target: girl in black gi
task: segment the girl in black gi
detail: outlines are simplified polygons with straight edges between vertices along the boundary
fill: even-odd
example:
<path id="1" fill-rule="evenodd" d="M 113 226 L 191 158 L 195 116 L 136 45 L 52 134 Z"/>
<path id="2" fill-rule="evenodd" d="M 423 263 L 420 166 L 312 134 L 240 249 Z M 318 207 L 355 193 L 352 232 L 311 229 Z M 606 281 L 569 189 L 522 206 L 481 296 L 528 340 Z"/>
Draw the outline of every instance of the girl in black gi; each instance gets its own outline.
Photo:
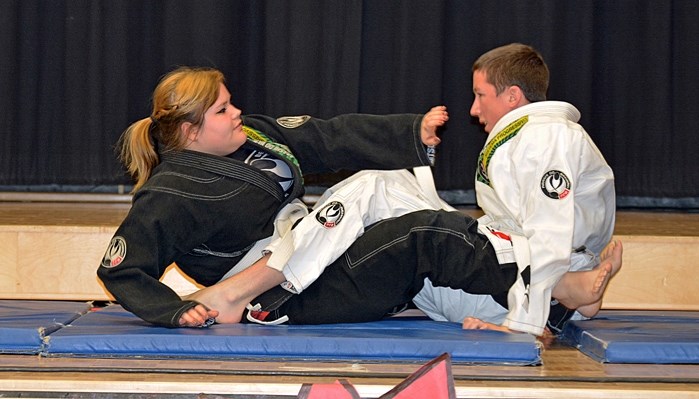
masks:
<path id="1" fill-rule="evenodd" d="M 205 287 L 215 284 L 249 252 L 257 242 L 271 236 L 278 211 L 303 194 L 302 173 L 319 173 L 349 169 L 397 169 L 430 164 L 427 147 L 440 143 L 435 130 L 448 119 L 445 107 L 435 107 L 424 116 L 411 114 L 381 116 L 354 114 L 324 120 L 303 116 L 276 119 L 261 115 L 244 116 L 232 103 L 221 72 L 213 69 L 181 68 L 166 75 L 154 91 L 152 115 L 130 125 L 121 138 L 121 158 L 136 181 L 131 210 L 114 235 L 98 270 L 98 275 L 106 288 L 122 306 L 147 321 L 164 326 L 200 326 L 220 314 L 191 299 L 181 298 L 158 279 L 174 261 L 182 271 Z M 267 267 L 263 258 L 227 281 L 228 302 L 243 309 L 257 295 L 283 282 L 285 277 L 278 271 Z M 236 322 L 236 317 L 218 321 Z"/>

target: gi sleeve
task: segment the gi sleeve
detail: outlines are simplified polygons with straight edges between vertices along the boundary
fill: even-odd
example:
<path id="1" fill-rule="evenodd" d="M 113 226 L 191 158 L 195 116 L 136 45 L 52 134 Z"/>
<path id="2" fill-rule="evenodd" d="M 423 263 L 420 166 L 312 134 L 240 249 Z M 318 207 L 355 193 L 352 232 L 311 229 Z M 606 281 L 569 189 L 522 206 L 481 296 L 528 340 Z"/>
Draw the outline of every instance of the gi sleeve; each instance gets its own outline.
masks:
<path id="1" fill-rule="evenodd" d="M 361 171 L 330 188 L 319 200 L 315 208 L 309 215 L 302 218 L 291 231 L 274 240 L 267 249 L 272 255 L 268 262 L 269 266 L 281 271 L 297 293 L 301 292 L 317 279 L 327 266 L 339 258 L 364 231 L 365 227 L 382 220 L 425 209 L 452 209 L 436 197 L 434 201 L 425 193 L 415 177 L 406 170 L 393 170 L 391 171 Z"/>
<path id="2" fill-rule="evenodd" d="M 166 269 L 180 254 L 188 252 L 198 243 L 204 242 L 203 234 L 211 234 L 211 230 L 204 228 L 191 229 L 195 224 L 200 225 L 207 222 L 200 220 L 194 220 L 193 212 L 189 212 L 185 201 L 178 201 L 176 197 L 156 194 L 145 189 L 136 194 L 131 210 L 114 235 L 97 272 L 98 276 L 106 288 L 123 307 L 148 322 L 167 327 L 177 327 L 180 316 L 187 310 L 195 306 L 198 302 L 182 300 L 171 288 L 159 281 Z"/>
<path id="3" fill-rule="evenodd" d="M 529 252 L 529 267 L 520 264 L 518 255 L 519 275 L 508 296 L 509 312 L 504 325 L 515 330 L 541 335 L 548 319 L 552 290 L 559 280 L 569 269 L 575 223 L 575 192 L 577 179 L 580 173 L 580 131 L 568 129 L 567 123 L 549 123 L 539 126 L 525 126 L 531 131 L 520 133 L 520 139 L 510 156 L 510 168 L 515 177 L 514 197 L 518 200 L 519 218 L 525 240 L 513 242 L 515 254 Z"/>
<path id="4" fill-rule="evenodd" d="M 243 118 L 245 124 L 270 136 L 274 140 L 287 145 L 298 159 L 304 173 L 319 173 L 336 172 L 341 170 L 388 169 L 400 169 L 431 164 L 427 146 L 422 145 L 420 129 L 423 115 L 412 114 L 377 115 L 357 114 L 345 114 L 326 120 L 305 116 L 294 117 L 293 124 L 288 117 L 276 118 L 260 115 L 250 115 Z"/>

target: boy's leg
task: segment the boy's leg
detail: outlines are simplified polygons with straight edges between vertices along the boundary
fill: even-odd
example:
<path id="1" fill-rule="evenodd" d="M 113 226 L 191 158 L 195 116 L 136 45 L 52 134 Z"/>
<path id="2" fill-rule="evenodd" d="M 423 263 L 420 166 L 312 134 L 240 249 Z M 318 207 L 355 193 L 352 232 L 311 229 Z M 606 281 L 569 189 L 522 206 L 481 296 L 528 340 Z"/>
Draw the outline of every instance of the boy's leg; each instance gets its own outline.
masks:
<path id="1" fill-rule="evenodd" d="M 368 229 L 339 259 L 326 269 L 316 282 L 299 295 L 294 295 L 279 308 L 279 314 L 288 315 L 291 324 L 311 324 L 372 321 L 382 318 L 396 306 L 406 303 L 420 290 L 426 277 L 437 286 L 448 286 L 476 294 L 496 294 L 504 298 L 515 279 L 517 270 L 514 264 L 499 266 L 494 252 L 487 239 L 477 231 L 477 221 L 458 212 L 430 211 L 418 211 L 401 217 L 380 222 Z"/>

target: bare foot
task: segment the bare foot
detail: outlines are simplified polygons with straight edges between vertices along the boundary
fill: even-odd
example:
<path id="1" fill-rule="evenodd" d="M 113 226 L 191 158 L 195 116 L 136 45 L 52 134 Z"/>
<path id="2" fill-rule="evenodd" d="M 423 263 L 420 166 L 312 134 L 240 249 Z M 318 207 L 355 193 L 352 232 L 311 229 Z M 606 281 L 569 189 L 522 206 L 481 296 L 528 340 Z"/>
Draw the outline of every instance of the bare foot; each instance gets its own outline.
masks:
<path id="1" fill-rule="evenodd" d="M 265 265 L 270 255 L 266 255 L 245 270 L 213 285 L 200 290 L 188 295 L 186 299 L 197 301 L 211 310 L 217 311 L 216 322 L 221 323 L 240 323 L 246 306 L 259 295 L 286 280 L 281 272 Z"/>
<path id="2" fill-rule="evenodd" d="M 222 285 L 217 285 L 206 287 L 189 295 L 184 299 L 196 301 L 204 305 L 208 308 L 219 312 L 215 319 L 217 323 L 240 323 L 243 312 L 249 300 L 242 299 L 236 300 L 225 293 Z M 250 297 L 250 300 L 255 299 Z"/>
<path id="3" fill-rule="evenodd" d="M 580 314 L 586 317 L 594 317 L 599 311 L 602 305 L 604 293 L 611 278 L 618 273 L 622 265 L 622 257 L 623 249 L 621 241 L 612 241 L 604 248 L 600 255 L 601 263 L 596 267 L 600 270 L 593 286 L 593 293 L 598 294 L 600 298 L 593 303 L 579 306 L 577 310 Z"/>
<path id="4" fill-rule="evenodd" d="M 589 271 L 570 272 L 566 273 L 553 290 L 552 296 L 569 309 L 575 309 L 585 317 L 592 317 L 598 313 L 601 307 L 604 293 L 610 280 L 621 269 L 623 248 L 621 242 L 617 240 L 609 243 L 600 254 L 601 263 Z"/>

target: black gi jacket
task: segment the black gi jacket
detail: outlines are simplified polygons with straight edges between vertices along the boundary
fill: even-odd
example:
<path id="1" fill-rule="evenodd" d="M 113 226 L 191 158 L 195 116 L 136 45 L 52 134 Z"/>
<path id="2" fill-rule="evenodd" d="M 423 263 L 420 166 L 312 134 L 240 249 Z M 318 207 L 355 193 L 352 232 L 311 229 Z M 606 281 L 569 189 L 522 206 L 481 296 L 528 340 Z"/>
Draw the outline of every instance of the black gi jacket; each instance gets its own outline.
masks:
<path id="1" fill-rule="evenodd" d="M 117 230 L 97 273 L 106 288 L 123 307 L 145 320 L 158 325 L 176 327 L 182 313 L 198 303 L 191 301 L 184 301 L 171 289 L 159 281 L 167 267 L 173 262 L 192 279 L 205 286 L 214 284 L 242 258 L 255 242 L 271 235 L 276 214 L 288 202 L 303 195 L 301 170 L 282 156 L 294 173 L 294 188 L 286 199 L 279 184 L 254 167 L 233 159 L 185 150 L 177 154 L 161 154 L 161 161 L 143 187 L 134 194 L 131 210 Z M 408 114 L 382 116 L 350 113 L 326 120 L 311 118 L 300 126 L 285 128 L 273 118 L 259 115 L 243 116 L 244 125 L 261 132 L 273 141 L 288 146 L 305 173 L 321 173 L 342 170 L 383 169 L 398 169 L 430 164 L 420 134 L 422 115 Z M 210 170 L 209 163 L 217 164 L 218 172 Z M 249 139 L 245 146 L 260 146 Z"/>

